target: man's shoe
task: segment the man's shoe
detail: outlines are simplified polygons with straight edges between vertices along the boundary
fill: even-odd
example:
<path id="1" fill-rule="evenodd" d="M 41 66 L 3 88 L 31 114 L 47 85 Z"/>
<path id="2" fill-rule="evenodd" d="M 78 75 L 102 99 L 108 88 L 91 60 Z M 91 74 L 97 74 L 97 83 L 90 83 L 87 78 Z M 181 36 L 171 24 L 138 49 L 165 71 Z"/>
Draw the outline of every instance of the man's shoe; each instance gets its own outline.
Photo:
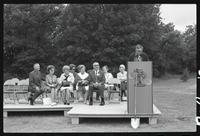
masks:
<path id="1" fill-rule="evenodd" d="M 106 105 L 105 104 L 104 98 L 101 98 L 101 101 L 100 106 Z"/>
<path id="2" fill-rule="evenodd" d="M 28 99 L 30 105 L 34 105 L 33 100 L 30 96 Z"/>
<path id="3" fill-rule="evenodd" d="M 96 97 L 96 100 L 99 101 L 100 100 L 99 97 Z"/>

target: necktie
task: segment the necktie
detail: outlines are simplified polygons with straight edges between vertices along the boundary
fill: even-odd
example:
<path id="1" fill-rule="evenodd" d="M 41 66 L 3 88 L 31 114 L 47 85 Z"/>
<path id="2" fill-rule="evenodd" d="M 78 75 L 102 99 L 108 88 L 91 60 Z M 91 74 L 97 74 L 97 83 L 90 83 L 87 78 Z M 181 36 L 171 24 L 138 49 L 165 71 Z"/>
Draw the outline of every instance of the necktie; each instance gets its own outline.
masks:
<path id="1" fill-rule="evenodd" d="M 138 57 L 138 61 L 142 61 L 142 59 L 140 55 Z"/>
<path id="2" fill-rule="evenodd" d="M 96 81 L 97 83 L 97 69 L 95 72 Z"/>

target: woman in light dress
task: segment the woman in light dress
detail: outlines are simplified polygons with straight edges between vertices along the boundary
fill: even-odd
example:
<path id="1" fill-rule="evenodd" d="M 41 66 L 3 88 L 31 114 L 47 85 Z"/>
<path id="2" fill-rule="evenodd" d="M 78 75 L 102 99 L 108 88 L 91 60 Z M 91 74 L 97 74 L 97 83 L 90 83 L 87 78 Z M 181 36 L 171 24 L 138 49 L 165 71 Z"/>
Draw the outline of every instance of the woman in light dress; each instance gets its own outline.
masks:
<path id="1" fill-rule="evenodd" d="M 77 97 L 77 101 L 78 99 L 78 94 L 82 94 L 81 95 L 83 99 L 85 104 L 87 103 L 87 100 L 89 88 L 89 74 L 85 72 L 86 68 L 84 65 L 80 65 L 78 66 L 79 72 L 77 75 L 77 80 L 76 78 L 77 85 L 76 83 Z"/>

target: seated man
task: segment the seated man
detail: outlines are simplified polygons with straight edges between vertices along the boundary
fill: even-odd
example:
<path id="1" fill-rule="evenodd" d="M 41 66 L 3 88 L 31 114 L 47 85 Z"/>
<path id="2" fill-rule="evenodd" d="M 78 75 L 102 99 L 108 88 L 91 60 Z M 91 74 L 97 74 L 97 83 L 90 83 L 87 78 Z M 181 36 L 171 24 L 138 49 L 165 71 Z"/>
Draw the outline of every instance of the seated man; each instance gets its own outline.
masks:
<path id="1" fill-rule="evenodd" d="M 33 67 L 34 69 L 33 71 L 29 73 L 29 85 L 28 89 L 31 93 L 30 98 L 29 96 L 28 100 L 31 106 L 32 105 L 33 105 L 36 98 L 40 96 L 44 91 L 45 90 L 41 88 L 43 88 L 42 85 L 42 79 L 45 80 L 40 71 L 40 66 L 37 62 Z"/>
<path id="2" fill-rule="evenodd" d="M 93 105 L 93 91 L 96 90 L 98 91 L 101 98 L 100 106 L 101 104 L 101 106 L 105 105 L 104 98 L 104 88 L 105 78 L 104 74 L 100 69 L 99 64 L 98 62 L 94 62 L 93 65 L 93 70 L 90 71 L 89 76 L 89 105 Z"/>

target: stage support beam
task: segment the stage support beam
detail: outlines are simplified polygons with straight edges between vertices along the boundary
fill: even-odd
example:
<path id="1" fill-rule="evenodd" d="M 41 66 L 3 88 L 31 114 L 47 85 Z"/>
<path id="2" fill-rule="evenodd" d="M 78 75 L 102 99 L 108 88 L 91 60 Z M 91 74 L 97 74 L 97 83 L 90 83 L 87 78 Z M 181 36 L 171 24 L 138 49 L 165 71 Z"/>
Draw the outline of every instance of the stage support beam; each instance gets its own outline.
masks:
<path id="1" fill-rule="evenodd" d="M 156 117 L 149 117 L 149 124 L 154 125 L 152 124 L 157 124 L 157 122 L 158 118 Z"/>
<path id="2" fill-rule="evenodd" d="M 72 117 L 71 120 L 72 124 L 79 124 L 79 117 Z"/>
<path id="3" fill-rule="evenodd" d="M 64 112 L 64 116 L 67 117 L 68 115 L 68 111 L 66 109 Z"/>
<path id="4" fill-rule="evenodd" d="M 3 111 L 3 117 L 7 117 L 8 115 L 7 111 Z"/>

